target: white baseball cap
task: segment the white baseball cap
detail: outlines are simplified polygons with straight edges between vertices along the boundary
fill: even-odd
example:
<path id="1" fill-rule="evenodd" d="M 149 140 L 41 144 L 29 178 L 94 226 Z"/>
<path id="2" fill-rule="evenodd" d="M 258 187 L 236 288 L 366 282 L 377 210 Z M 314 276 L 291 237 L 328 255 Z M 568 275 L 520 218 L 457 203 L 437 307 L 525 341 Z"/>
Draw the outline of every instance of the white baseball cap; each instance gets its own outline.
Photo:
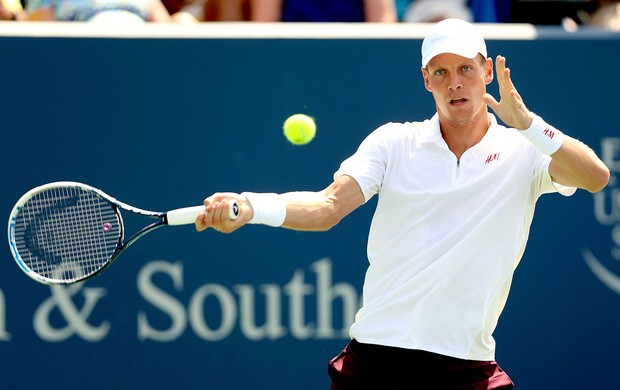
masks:
<path id="1" fill-rule="evenodd" d="M 474 25 L 463 20 L 454 18 L 449 18 L 436 23 L 427 34 L 422 44 L 422 66 L 426 67 L 429 61 L 436 56 L 440 54 L 449 53 L 455 54 L 467 58 L 475 58 L 478 54 L 482 54 L 487 59 L 487 53 L 486 44 L 484 38 Z"/>

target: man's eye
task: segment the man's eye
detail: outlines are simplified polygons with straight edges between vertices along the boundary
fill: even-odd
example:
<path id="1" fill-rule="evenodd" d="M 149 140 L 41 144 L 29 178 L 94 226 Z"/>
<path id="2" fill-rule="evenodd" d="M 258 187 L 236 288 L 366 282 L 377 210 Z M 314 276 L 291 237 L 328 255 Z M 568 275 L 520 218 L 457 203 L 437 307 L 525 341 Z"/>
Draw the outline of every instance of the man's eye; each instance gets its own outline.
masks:
<path id="1" fill-rule="evenodd" d="M 470 71 L 472 68 L 471 66 L 467 65 L 466 65 L 462 67 L 462 70 L 466 72 Z"/>
<path id="2" fill-rule="evenodd" d="M 445 70 L 441 69 L 438 70 L 434 73 L 437 75 L 443 75 L 445 74 Z"/>

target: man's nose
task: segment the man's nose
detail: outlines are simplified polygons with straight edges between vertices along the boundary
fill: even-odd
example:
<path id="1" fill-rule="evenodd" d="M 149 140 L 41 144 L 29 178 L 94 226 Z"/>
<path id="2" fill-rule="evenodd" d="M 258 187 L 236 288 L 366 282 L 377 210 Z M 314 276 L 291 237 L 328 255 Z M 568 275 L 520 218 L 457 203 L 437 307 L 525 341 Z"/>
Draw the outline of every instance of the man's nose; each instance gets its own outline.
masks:
<path id="1" fill-rule="evenodd" d="M 448 86 L 449 88 L 454 90 L 462 87 L 462 84 L 458 75 L 453 73 L 449 77 L 449 82 Z"/>

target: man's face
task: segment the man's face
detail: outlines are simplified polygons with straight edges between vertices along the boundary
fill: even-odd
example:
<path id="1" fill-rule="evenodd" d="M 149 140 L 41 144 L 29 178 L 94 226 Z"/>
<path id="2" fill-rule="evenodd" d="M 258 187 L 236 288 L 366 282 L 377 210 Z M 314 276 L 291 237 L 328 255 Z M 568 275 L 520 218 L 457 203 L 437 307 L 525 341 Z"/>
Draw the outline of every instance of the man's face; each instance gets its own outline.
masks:
<path id="1" fill-rule="evenodd" d="M 486 85 L 492 81 L 493 77 L 492 60 L 487 58 L 486 62 L 481 55 L 471 59 L 448 53 L 435 56 L 422 71 L 426 89 L 433 94 L 440 118 L 448 121 L 457 126 L 467 124 L 483 111 L 486 115 L 486 106 L 482 98 L 486 91 Z"/>

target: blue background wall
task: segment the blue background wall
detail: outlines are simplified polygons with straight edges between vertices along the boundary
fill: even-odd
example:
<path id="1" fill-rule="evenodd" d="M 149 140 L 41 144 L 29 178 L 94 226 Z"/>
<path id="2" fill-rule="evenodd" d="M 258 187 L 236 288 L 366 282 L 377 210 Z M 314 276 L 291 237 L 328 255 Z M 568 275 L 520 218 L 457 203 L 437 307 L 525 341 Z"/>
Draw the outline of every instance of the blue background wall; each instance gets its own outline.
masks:
<path id="1" fill-rule="evenodd" d="M 330 183 L 332 174 L 368 133 L 384 122 L 425 119 L 435 113 L 431 95 L 424 90 L 419 69 L 420 39 L 233 39 L 22 37 L 0 36 L 0 72 L 3 76 L 0 96 L 3 180 L 0 195 L 0 220 L 7 220 L 11 208 L 22 193 L 39 184 L 59 180 L 81 181 L 95 186 L 128 203 L 147 209 L 161 210 L 198 204 L 214 191 L 261 191 L 320 190 Z M 46 385 L 49 389 L 88 388 L 328 389 L 327 361 L 347 343 L 347 325 L 359 300 L 366 262 L 365 247 L 368 225 L 374 209 L 373 200 L 328 233 L 302 233 L 253 225 L 227 236 L 214 232 L 196 233 L 191 226 L 159 230 L 140 241 L 103 275 L 78 286 L 50 288 L 31 281 L 17 269 L 7 247 L 0 254 L 0 388 L 36 389 Z M 607 189 L 595 196 L 582 191 L 570 198 L 550 194 L 540 200 L 525 257 L 516 272 L 512 292 L 496 332 L 498 361 L 521 389 L 616 389 L 620 342 L 620 263 L 620 133 L 618 122 L 620 39 L 612 34 L 568 34 L 543 30 L 538 40 L 488 40 L 489 54 L 506 56 L 516 84 L 528 107 L 567 133 L 586 142 L 605 159 L 615 175 Z M 311 144 L 298 148 L 287 143 L 280 132 L 283 119 L 300 111 L 316 118 L 319 134 Z M 590 262 L 609 274 L 595 274 L 586 260 L 590 252 Z M 129 219 L 130 230 L 139 228 L 139 222 Z"/>

